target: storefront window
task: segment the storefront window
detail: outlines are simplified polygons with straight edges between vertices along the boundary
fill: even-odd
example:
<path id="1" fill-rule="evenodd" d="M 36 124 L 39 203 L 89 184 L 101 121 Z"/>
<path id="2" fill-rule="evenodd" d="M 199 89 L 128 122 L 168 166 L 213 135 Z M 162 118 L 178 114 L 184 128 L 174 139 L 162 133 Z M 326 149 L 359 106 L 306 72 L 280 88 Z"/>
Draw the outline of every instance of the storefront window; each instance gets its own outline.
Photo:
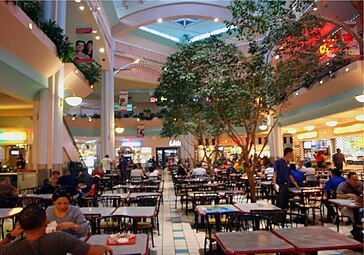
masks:
<path id="1" fill-rule="evenodd" d="M 336 148 L 340 148 L 342 153 L 346 156 L 345 157 L 349 164 L 352 163 L 350 162 L 357 163 L 354 161 L 363 161 L 364 149 L 364 141 L 363 136 L 347 136 L 345 137 L 340 137 L 336 138 Z"/>

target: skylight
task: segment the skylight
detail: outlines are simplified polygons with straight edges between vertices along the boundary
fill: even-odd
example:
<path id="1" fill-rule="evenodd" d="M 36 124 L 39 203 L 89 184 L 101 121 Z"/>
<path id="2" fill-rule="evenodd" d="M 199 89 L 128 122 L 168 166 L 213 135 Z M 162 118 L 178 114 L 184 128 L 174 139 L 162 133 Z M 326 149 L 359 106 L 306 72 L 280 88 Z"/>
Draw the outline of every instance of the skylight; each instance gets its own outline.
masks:
<path id="1" fill-rule="evenodd" d="M 230 29 L 227 27 L 219 29 L 218 29 L 208 33 L 203 34 L 196 36 L 191 39 L 191 42 L 194 42 L 200 40 L 205 39 L 213 35 L 215 35 L 227 32 Z M 235 27 L 231 27 L 229 28 L 233 28 Z"/>
<path id="2" fill-rule="evenodd" d="M 142 26 L 138 28 L 140 29 L 147 32 L 160 36 L 173 41 L 177 42 L 181 41 L 179 39 L 175 37 L 158 31 L 153 29 L 151 29 L 145 26 Z"/>

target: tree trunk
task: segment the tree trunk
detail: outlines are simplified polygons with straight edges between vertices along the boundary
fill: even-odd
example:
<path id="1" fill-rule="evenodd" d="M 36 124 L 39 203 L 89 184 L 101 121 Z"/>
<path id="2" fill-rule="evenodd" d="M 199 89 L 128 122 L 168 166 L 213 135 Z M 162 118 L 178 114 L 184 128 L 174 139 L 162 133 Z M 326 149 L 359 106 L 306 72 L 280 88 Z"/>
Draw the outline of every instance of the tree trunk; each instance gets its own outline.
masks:
<path id="1" fill-rule="evenodd" d="M 257 199 L 256 197 L 255 188 L 255 179 L 254 175 L 255 173 L 254 166 L 250 166 L 250 167 L 247 171 L 248 179 L 250 187 L 250 191 L 251 201 L 253 203 L 255 203 Z"/>

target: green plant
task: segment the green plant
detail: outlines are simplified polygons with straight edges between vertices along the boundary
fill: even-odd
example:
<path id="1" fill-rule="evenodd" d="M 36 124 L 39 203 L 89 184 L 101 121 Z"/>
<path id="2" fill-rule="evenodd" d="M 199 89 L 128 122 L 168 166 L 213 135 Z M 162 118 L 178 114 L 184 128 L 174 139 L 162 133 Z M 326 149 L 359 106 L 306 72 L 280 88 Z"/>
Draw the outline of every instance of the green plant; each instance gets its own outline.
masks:
<path id="1" fill-rule="evenodd" d="M 100 81 L 101 79 L 101 65 L 94 61 L 93 62 L 87 63 L 78 63 L 74 62 L 74 63 L 78 69 L 82 72 L 86 80 L 88 80 L 89 85 L 92 85 Z"/>
<path id="2" fill-rule="evenodd" d="M 15 2 L 33 21 L 52 41 L 56 45 L 57 51 L 57 57 L 64 63 L 69 63 L 74 62 L 76 56 L 75 49 L 73 45 L 69 40 L 69 39 L 64 33 L 63 29 L 58 26 L 55 21 L 50 20 L 46 21 L 42 20 L 42 10 L 40 6 L 39 1 L 17 1 Z M 93 61 L 92 63 L 74 63 L 77 67 L 83 74 L 86 80 L 88 80 L 89 85 L 93 85 L 101 80 L 101 66 L 97 62 Z"/>

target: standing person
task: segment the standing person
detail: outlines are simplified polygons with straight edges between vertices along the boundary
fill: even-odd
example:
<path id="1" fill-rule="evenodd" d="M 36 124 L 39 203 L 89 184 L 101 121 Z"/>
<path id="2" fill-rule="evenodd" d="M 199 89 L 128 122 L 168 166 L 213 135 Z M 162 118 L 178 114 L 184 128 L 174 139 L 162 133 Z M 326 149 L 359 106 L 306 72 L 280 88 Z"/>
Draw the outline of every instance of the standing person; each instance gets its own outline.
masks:
<path id="1" fill-rule="evenodd" d="M 289 165 L 288 167 L 289 161 L 292 157 L 293 153 L 293 149 L 288 147 L 284 149 L 284 157 L 277 160 L 275 163 L 274 167 L 273 184 L 275 188 L 278 193 L 277 198 L 277 206 L 283 209 L 284 209 L 288 208 L 289 190 L 288 191 L 289 181 L 297 188 L 300 188 L 296 182 L 291 174 L 291 171 Z"/>
<path id="2" fill-rule="evenodd" d="M 122 184 L 126 184 L 126 180 L 128 179 L 128 162 L 126 158 L 124 157 L 126 156 L 121 155 L 121 156 L 118 167 L 120 171 L 121 181 Z"/>
<path id="3" fill-rule="evenodd" d="M 323 151 L 318 151 L 318 152 L 315 158 L 317 163 L 317 167 L 319 168 L 323 168 L 324 166 L 325 155 Z"/>
<path id="4" fill-rule="evenodd" d="M 48 220 L 47 219 L 45 210 L 39 206 L 34 204 L 28 206 L 21 211 L 19 215 L 19 225 L 1 243 L 0 254 L 15 255 L 24 254 L 31 255 L 42 254 L 63 255 L 67 254 L 90 255 L 97 255 L 112 254 L 112 251 L 109 247 L 100 245 L 91 245 L 66 233 L 60 232 L 55 232 L 47 234 L 45 232 Z M 20 235 L 24 230 L 26 239 L 11 242 L 15 237 Z"/>
<path id="5" fill-rule="evenodd" d="M 346 161 L 344 156 L 341 152 L 341 150 L 339 147 L 336 151 L 338 152 L 333 155 L 333 163 L 336 169 L 337 168 L 339 170 L 343 170 L 343 163 L 345 162 L 346 165 Z"/>
<path id="6" fill-rule="evenodd" d="M 19 154 L 19 158 L 18 156 L 16 164 L 17 168 L 21 169 L 25 169 L 26 163 L 26 162 L 22 154 Z"/>
<path id="7" fill-rule="evenodd" d="M 105 158 L 101 159 L 100 162 L 100 168 L 102 168 L 103 172 L 107 174 L 110 173 L 111 173 L 111 167 L 113 163 L 112 162 L 112 161 L 109 157 L 109 155 L 105 155 Z"/>

